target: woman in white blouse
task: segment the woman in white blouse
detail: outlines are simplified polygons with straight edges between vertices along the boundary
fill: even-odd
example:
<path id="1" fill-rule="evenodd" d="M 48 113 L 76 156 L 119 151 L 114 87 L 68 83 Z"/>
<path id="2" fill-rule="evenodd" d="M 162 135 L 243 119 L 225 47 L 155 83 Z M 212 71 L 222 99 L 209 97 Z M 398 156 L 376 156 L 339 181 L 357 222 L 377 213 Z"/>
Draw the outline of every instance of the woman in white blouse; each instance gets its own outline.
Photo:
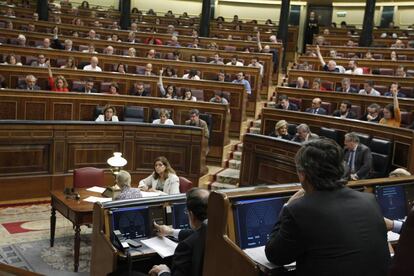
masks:
<path id="1" fill-rule="evenodd" d="M 103 113 L 97 117 L 95 121 L 98 122 L 108 121 L 117 122 L 119 121 L 118 117 L 116 115 L 116 111 L 115 107 L 110 105 L 106 105 L 104 108 Z"/>
<path id="2" fill-rule="evenodd" d="M 179 187 L 179 179 L 175 172 L 172 168 L 168 160 L 165 157 L 161 156 L 155 159 L 154 164 L 154 171 L 151 175 L 144 179 L 139 182 L 139 188 L 144 191 L 154 192 L 158 192 L 161 194 L 180 194 Z"/>
<path id="3" fill-rule="evenodd" d="M 170 119 L 169 118 L 169 114 L 168 110 L 164 109 L 161 109 L 159 113 L 159 119 L 157 119 L 153 120 L 152 124 L 161 124 L 170 125 L 174 125 L 174 122 Z"/>

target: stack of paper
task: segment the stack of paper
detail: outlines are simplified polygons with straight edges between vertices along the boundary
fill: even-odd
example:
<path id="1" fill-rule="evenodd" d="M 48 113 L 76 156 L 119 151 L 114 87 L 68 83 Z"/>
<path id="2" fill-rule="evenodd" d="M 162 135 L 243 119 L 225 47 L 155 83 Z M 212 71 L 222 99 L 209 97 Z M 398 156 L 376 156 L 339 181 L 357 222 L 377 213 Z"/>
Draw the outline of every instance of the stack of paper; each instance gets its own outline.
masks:
<path id="1" fill-rule="evenodd" d="M 265 246 L 261 246 L 261 247 L 250 248 L 242 250 L 247 254 L 247 255 L 257 263 L 269 269 L 275 269 L 277 266 L 270 262 L 268 260 L 265 254 L 265 249 L 264 251 Z"/>
<path id="2" fill-rule="evenodd" d="M 141 240 L 142 243 L 156 252 L 163 258 L 168 257 L 173 255 L 178 244 L 174 242 L 167 238 L 163 237 L 157 237 L 159 236 L 144 240 Z"/>
<path id="3" fill-rule="evenodd" d="M 151 197 L 160 196 L 160 193 L 156 192 L 149 192 L 141 191 L 142 197 Z"/>
<path id="4" fill-rule="evenodd" d="M 95 203 L 96 202 L 103 202 L 112 201 L 112 198 L 108 198 L 98 197 L 90 196 L 84 199 L 83 200 L 83 201 Z"/>
<path id="5" fill-rule="evenodd" d="M 89 191 L 99 193 L 101 194 L 102 193 L 106 190 L 105 189 L 104 187 L 94 186 L 92 187 L 87 189 L 87 191 Z"/>

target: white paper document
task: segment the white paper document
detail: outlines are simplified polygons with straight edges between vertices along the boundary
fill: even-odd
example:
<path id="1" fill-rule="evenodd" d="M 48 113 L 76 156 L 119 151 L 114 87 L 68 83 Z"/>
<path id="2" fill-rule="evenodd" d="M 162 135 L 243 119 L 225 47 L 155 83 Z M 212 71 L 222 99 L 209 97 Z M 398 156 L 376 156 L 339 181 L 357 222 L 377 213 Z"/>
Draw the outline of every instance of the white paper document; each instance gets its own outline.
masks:
<path id="1" fill-rule="evenodd" d="M 247 254 L 247 255 L 257 263 L 269 269 L 276 269 L 274 268 L 278 267 L 269 261 L 268 260 L 265 254 L 265 246 L 261 246 L 261 247 L 250 248 L 242 250 Z"/>
<path id="2" fill-rule="evenodd" d="M 156 192 L 149 192 L 141 191 L 142 197 L 153 197 L 160 196 L 160 193 Z"/>
<path id="3" fill-rule="evenodd" d="M 391 232 L 393 231 L 389 231 L 388 230 L 387 235 L 388 242 L 394 242 L 399 240 L 400 235 L 397 233 Z"/>
<path id="4" fill-rule="evenodd" d="M 106 188 L 97 186 L 95 186 L 88 188 L 87 191 L 96 192 L 96 193 L 100 193 L 100 194 L 104 192 Z"/>
<path id="5" fill-rule="evenodd" d="M 163 258 L 168 257 L 173 255 L 178 244 L 174 242 L 167 238 L 163 237 L 157 237 L 159 236 L 144 240 L 141 240 L 142 243 L 156 252 Z"/>
<path id="6" fill-rule="evenodd" d="M 98 197 L 90 196 L 82 200 L 85 201 L 94 203 L 97 202 L 103 202 L 112 201 L 112 198 L 108 198 Z"/>

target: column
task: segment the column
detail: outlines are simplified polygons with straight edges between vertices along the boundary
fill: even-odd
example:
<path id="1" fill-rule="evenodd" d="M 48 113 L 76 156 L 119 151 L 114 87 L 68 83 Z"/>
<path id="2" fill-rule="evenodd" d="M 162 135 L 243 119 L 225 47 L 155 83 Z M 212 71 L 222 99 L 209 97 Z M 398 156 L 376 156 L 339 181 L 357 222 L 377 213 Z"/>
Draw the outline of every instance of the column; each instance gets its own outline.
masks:
<path id="1" fill-rule="evenodd" d="M 283 45 L 282 62 L 282 70 L 285 71 L 286 69 L 286 64 L 285 59 L 287 46 L 288 36 L 288 25 L 289 21 L 290 5 L 290 0 L 282 0 L 281 5 L 279 23 L 277 38 L 282 41 Z"/>
<path id="2" fill-rule="evenodd" d="M 366 1 L 365 10 L 362 31 L 360 35 L 359 44 L 360 47 L 370 47 L 372 43 L 372 32 L 374 25 L 374 19 L 376 0 L 368 0 Z"/>
<path id="3" fill-rule="evenodd" d="M 39 20 L 49 21 L 48 20 L 48 0 L 37 0 L 37 8 L 36 12 L 37 12 L 39 16 Z"/>
<path id="4" fill-rule="evenodd" d="M 120 19 L 120 25 L 121 29 L 126 30 L 128 30 L 130 26 L 131 22 L 130 18 L 131 4 L 131 0 L 120 0 L 119 2 L 120 14 L 121 12 Z"/>
<path id="5" fill-rule="evenodd" d="M 203 37 L 209 37 L 209 33 L 210 19 L 215 16 L 214 15 L 214 5 L 214 0 L 203 0 L 202 7 L 202 11 L 200 23 L 199 35 Z"/>

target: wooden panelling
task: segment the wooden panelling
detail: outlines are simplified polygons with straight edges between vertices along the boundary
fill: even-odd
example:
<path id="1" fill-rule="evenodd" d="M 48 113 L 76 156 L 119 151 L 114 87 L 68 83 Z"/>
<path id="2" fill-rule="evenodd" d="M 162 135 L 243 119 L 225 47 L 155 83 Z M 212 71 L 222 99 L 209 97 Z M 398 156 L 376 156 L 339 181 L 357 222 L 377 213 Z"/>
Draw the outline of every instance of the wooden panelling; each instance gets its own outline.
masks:
<path id="1" fill-rule="evenodd" d="M 18 106 L 18 101 L 0 101 L 0 114 L 1 118 L 6 119 L 19 119 L 17 118 Z"/>
<path id="2" fill-rule="evenodd" d="M 264 108 L 262 111 L 262 115 L 261 134 L 269 134 L 274 127 L 276 122 L 283 119 L 289 123 L 296 124 L 307 123 L 313 132 L 318 133 L 321 127 L 332 128 L 337 130 L 341 133 L 354 132 L 364 133 L 369 135 L 374 138 L 385 139 L 393 142 L 394 146 L 394 151 L 392 159 L 392 165 L 395 167 L 401 167 L 405 168 L 412 173 L 414 173 L 414 133 L 412 130 L 401 128 L 395 128 L 357 120 L 345 119 L 329 116 L 312 114 L 303 112 L 285 111 L 272 108 Z"/>
<path id="3" fill-rule="evenodd" d="M 240 179 L 240 186 L 254 186 L 262 184 L 277 184 L 295 182 L 299 181 L 296 175 L 296 167 L 294 161 L 294 157 L 300 146 L 299 144 L 284 140 L 274 138 L 267 136 L 255 134 L 245 134 L 243 141 L 243 149 Z"/>
<path id="4" fill-rule="evenodd" d="M 166 127 L 149 124 L 127 123 L 110 124 L 89 122 L 53 121 L 36 122 L 26 121 L 0 121 L 0 189 L 9 193 L 0 193 L 0 200 L 12 200 L 44 196 L 48 196 L 51 187 L 63 187 L 71 183 L 71 176 L 73 169 L 90 166 L 104 168 L 108 168 L 106 161 L 116 151 L 123 152 L 128 164 L 125 168 L 131 173 L 134 183 L 151 173 L 155 157 L 162 155 L 166 156 L 179 175 L 189 178 L 194 184 L 198 186 L 198 179 L 208 171 L 205 162 L 205 155 L 206 141 L 200 128 L 179 126 Z M 124 134 L 134 132 L 134 136 Z"/>

